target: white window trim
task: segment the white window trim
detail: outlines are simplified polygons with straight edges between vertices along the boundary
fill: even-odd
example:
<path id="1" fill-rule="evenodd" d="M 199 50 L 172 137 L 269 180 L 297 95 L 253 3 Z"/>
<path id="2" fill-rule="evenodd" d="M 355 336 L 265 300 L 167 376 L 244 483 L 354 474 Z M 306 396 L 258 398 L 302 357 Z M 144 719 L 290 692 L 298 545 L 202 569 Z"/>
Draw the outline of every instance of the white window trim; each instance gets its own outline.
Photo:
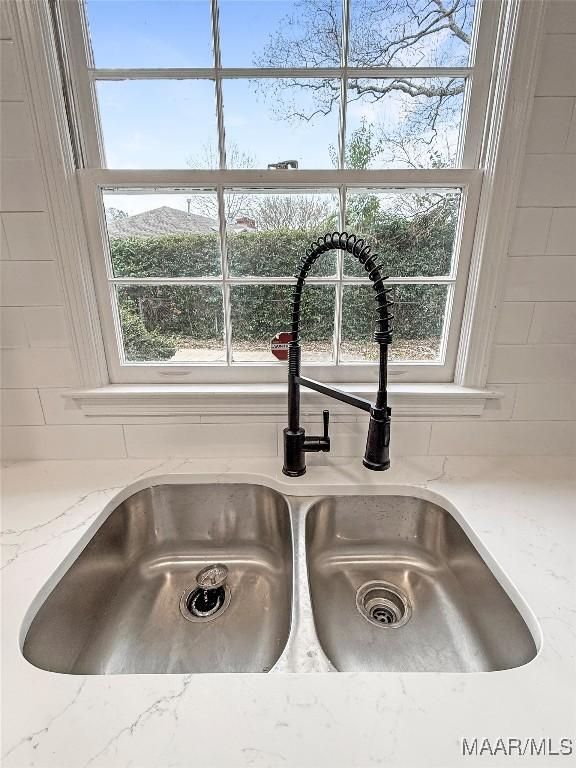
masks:
<path id="1" fill-rule="evenodd" d="M 201 408 L 203 413 L 238 413 L 240 395 L 253 402 L 246 413 L 261 412 L 268 402 L 274 413 L 285 407 L 278 393 L 256 384 L 236 384 L 221 392 L 216 404 L 214 396 L 219 389 L 208 382 L 183 387 L 178 393 L 179 405 L 175 405 L 174 386 L 160 385 L 121 387 L 111 385 L 103 344 L 92 269 L 80 212 L 80 199 L 59 79 L 58 63 L 51 44 L 50 20 L 46 3 L 18 3 L 11 0 L 9 7 L 16 35 L 24 53 L 27 66 L 26 78 L 32 107 L 50 213 L 72 329 L 74 351 L 79 367 L 82 388 L 68 394 L 83 410 L 97 416 L 115 406 L 115 415 L 151 414 L 160 401 L 164 403 L 163 415 L 184 413 L 182 408 Z M 501 28 L 497 81 L 492 102 L 477 225 L 471 255 L 468 286 L 453 382 L 435 385 L 395 384 L 394 396 L 402 415 L 478 415 L 484 400 L 497 394 L 484 389 L 502 284 L 502 280 L 520 169 L 541 47 L 545 0 L 526 3 L 521 0 L 510 0 L 504 6 L 505 22 Z M 105 404 L 99 410 L 94 401 Z"/>

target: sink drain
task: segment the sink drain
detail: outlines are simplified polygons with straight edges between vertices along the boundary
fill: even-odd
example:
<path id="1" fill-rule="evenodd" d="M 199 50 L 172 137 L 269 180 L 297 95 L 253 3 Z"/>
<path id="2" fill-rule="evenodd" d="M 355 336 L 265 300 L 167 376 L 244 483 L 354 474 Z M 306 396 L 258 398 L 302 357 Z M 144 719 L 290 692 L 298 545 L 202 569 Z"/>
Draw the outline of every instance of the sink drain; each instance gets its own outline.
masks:
<path id="1" fill-rule="evenodd" d="M 388 628 L 397 628 L 403 626 L 410 619 L 412 611 L 410 603 L 406 595 L 394 585 L 383 581 L 371 581 L 361 586 L 356 592 L 356 606 L 363 617 L 368 621 L 376 626 Z"/>
<path id="2" fill-rule="evenodd" d="M 187 589 L 182 595 L 180 599 L 180 612 L 185 619 L 191 622 L 206 622 L 214 620 L 223 614 L 229 606 L 231 598 L 231 593 L 228 586 L 223 586 L 216 589 L 206 590 L 196 585 Z"/>

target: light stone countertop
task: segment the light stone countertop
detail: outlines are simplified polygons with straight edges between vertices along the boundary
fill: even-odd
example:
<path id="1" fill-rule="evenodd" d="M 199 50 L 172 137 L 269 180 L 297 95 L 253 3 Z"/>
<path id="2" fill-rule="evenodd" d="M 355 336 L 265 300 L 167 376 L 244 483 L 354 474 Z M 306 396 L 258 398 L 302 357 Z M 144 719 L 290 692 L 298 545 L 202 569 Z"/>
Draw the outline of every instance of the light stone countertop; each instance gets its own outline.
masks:
<path id="1" fill-rule="evenodd" d="M 309 467 L 306 477 L 292 480 L 281 475 L 278 460 L 127 460 L 21 462 L 5 465 L 3 472 L 2 543 L 2 765 L 6 768 L 29 766 L 48 768 L 117 768 L 240 768 L 244 766 L 299 768 L 362 768 L 379 765 L 394 768 L 446 768 L 476 765 L 499 766 L 572 765 L 576 759 L 576 470 L 574 458 L 403 457 L 387 473 L 370 473 L 356 459 Z M 45 672 L 29 664 L 20 653 L 25 631 L 45 596 L 120 499 L 152 483 L 157 482 L 256 482 L 296 495 L 375 492 L 415 493 L 424 488 L 446 499 L 479 537 L 483 554 L 490 553 L 526 603 L 540 647 L 536 659 L 521 668 L 491 673 L 389 673 L 383 674 L 315 673 L 72 676 Z M 573 756 L 462 756 L 462 739 L 550 739 L 554 748 L 563 737 L 573 739 Z"/>

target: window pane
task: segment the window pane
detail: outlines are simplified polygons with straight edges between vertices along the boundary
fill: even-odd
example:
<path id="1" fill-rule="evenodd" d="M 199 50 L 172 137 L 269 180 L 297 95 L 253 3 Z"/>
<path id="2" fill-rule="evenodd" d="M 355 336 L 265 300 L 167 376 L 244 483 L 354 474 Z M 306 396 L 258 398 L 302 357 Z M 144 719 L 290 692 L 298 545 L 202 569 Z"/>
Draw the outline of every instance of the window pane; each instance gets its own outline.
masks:
<path id="1" fill-rule="evenodd" d="M 298 262 L 313 240 L 337 229 L 339 204 L 337 193 L 293 193 L 277 194 L 269 193 L 251 194 L 241 190 L 234 190 L 226 195 L 227 227 L 227 249 L 230 274 L 234 276 L 293 276 Z M 336 274 L 336 261 L 335 252 L 328 252 L 321 257 L 311 272 L 311 276 L 332 275 Z"/>
<path id="2" fill-rule="evenodd" d="M 394 301 L 393 342 L 389 349 L 389 359 L 398 362 L 412 361 L 419 362 L 439 361 L 446 310 L 447 285 L 394 285 L 391 296 Z M 342 304 L 342 326 L 341 361 L 378 361 L 378 345 L 373 342 L 375 314 L 374 292 L 370 286 L 344 286 Z"/>
<path id="3" fill-rule="evenodd" d="M 216 276 L 221 274 L 221 262 L 217 202 L 216 194 L 192 190 L 182 194 L 148 194 L 144 193 L 122 194 L 105 192 L 103 197 L 114 277 L 193 277 Z"/>
<path id="4" fill-rule="evenodd" d="M 462 116 L 463 99 L 466 81 L 461 78 L 420 78 L 407 77 L 394 79 L 352 79 L 348 81 L 345 167 L 357 169 L 374 168 L 437 168 L 452 167 L 456 164 Z"/>
<path id="5" fill-rule="evenodd" d="M 338 110 L 340 87 L 338 80 L 318 79 L 293 80 L 268 78 L 257 80 L 223 80 L 224 116 L 228 168 L 267 168 L 268 164 L 288 160 L 297 160 L 300 168 L 328 168 L 334 166 L 338 141 Z M 325 114 L 317 108 L 319 100 L 326 104 Z"/>
<path id="6" fill-rule="evenodd" d="M 354 66 L 417 67 L 437 67 L 466 66 L 468 61 L 475 2 L 471 0 L 450 0 L 444 3 L 419 0 L 350 0 L 349 65 Z"/>
<path id="7" fill-rule="evenodd" d="M 449 189 L 419 189 L 415 190 L 390 190 L 384 191 L 368 190 L 348 191 L 346 206 L 346 228 L 348 232 L 356 234 L 365 239 L 378 254 L 378 263 L 383 265 L 385 275 L 399 277 L 426 276 L 441 276 L 450 274 L 460 206 L 461 191 Z M 366 275 L 364 269 L 356 259 L 346 253 L 344 260 L 344 274 L 350 276 Z"/>
<path id="8" fill-rule="evenodd" d="M 249 285 L 245 286 L 232 286 L 231 291 L 232 340 L 234 361 L 252 361 L 271 362 L 275 360 L 270 351 L 270 339 L 279 331 L 290 330 L 291 301 L 293 287 L 289 285 Z M 307 285 L 303 295 L 302 306 L 302 337 L 303 341 L 302 358 L 304 362 L 331 362 L 333 357 L 333 342 L 335 291 L 334 286 L 323 286 Z"/>
<path id="9" fill-rule="evenodd" d="M 213 66 L 210 6 L 209 0 L 87 0 L 87 14 L 95 66 L 103 68 L 124 68 L 207 67 Z"/>
<path id="10" fill-rule="evenodd" d="M 117 288 L 117 294 L 125 357 L 128 362 L 169 362 L 173 363 L 221 361 L 225 359 L 223 340 L 223 305 L 221 288 L 211 286 L 165 286 L 122 286 Z"/>
<path id="11" fill-rule="evenodd" d="M 174 80 L 128 80 L 124 81 L 98 81 L 97 91 L 107 166 L 111 168 L 184 168 L 192 166 L 195 157 L 205 152 L 206 148 L 217 145 L 214 82 L 207 80 L 182 81 Z"/>
<path id="12" fill-rule="evenodd" d="M 340 0 L 301 0 L 297 3 L 293 0 L 219 0 L 219 18 L 222 64 L 227 67 L 300 67 L 339 66 L 341 53 L 342 7 Z"/>

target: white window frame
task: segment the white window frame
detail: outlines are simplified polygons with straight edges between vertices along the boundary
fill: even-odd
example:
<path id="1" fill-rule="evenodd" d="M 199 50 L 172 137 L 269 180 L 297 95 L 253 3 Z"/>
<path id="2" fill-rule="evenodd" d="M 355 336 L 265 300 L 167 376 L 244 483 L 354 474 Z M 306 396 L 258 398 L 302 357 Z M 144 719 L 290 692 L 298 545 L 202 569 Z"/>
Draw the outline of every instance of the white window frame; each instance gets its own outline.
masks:
<path id="1" fill-rule="evenodd" d="M 66 393 L 87 415 L 120 417 L 134 415 L 141 417 L 211 413 L 277 413 L 284 409 L 283 384 L 225 384 L 180 382 L 143 385 L 112 385 L 102 338 L 103 334 L 85 228 L 82 223 L 78 178 L 66 114 L 67 106 L 61 89 L 61 67 L 53 40 L 52 25 L 47 2 L 21 3 L 8 0 L 7 9 L 17 42 L 23 52 L 26 69 L 25 82 L 30 100 L 55 249 L 61 272 L 71 329 L 72 347 L 78 366 L 80 388 Z M 491 91 L 484 135 L 484 152 L 481 190 L 460 336 L 453 381 L 445 384 L 414 384 L 403 380 L 390 386 L 396 416 L 420 417 L 480 415 L 486 400 L 498 394 L 485 389 L 485 385 L 509 238 L 543 35 L 546 0 L 507 0 L 498 28 L 499 45 L 496 81 Z M 370 392 L 374 386 L 367 380 L 350 386 L 356 392 Z M 466 168 L 471 177 L 477 172 Z M 73 93 L 81 99 L 82 90 Z M 434 187 L 441 183 L 434 177 Z M 406 172 L 393 172 L 400 177 Z"/>
<path id="2" fill-rule="evenodd" d="M 376 191 L 397 188 L 459 188 L 463 192 L 451 273 L 444 277 L 391 278 L 390 284 L 445 284 L 447 288 L 446 314 L 439 362 L 389 362 L 390 379 L 429 382 L 453 381 L 482 176 L 478 166 L 482 157 L 483 124 L 489 98 L 490 72 L 500 6 L 498 0 L 478 1 L 471 50 L 471 66 L 456 68 L 432 68 L 374 69 L 346 67 L 321 69 L 221 68 L 220 61 L 217 0 L 211 0 L 214 67 L 190 69 L 96 69 L 90 59 L 86 13 L 81 0 L 60 5 L 73 74 L 71 91 L 78 96 L 80 152 L 84 168 L 79 171 L 80 185 L 111 381 L 118 384 L 176 382 L 279 382 L 285 379 L 284 367 L 271 359 L 268 363 L 234 362 L 230 334 L 230 285 L 239 284 L 292 283 L 292 278 L 232 278 L 228 275 L 223 200 L 225 190 L 232 188 L 278 190 L 338 190 L 340 201 L 340 230 L 344 229 L 346 189 L 371 187 Z M 344 169 L 346 84 L 349 77 L 393 77 L 401 74 L 410 78 L 441 75 L 467 78 L 461 125 L 466 132 L 460 148 L 457 169 L 354 171 Z M 339 170 L 262 171 L 226 170 L 222 82 L 225 78 L 328 77 L 340 78 L 342 90 L 339 141 Z M 197 78 L 215 80 L 220 169 L 216 171 L 182 170 L 140 171 L 102 168 L 105 162 L 95 83 L 105 80 L 143 80 Z M 102 202 L 102 190 L 143 189 L 170 190 L 188 188 L 215 190 L 220 202 L 220 232 L 223 244 L 222 280 L 177 279 L 120 280 L 111 274 L 109 248 Z M 125 284 L 214 284 L 223 286 L 226 360 L 222 363 L 131 362 L 123 359 L 115 286 Z M 335 339 L 335 361 L 306 366 L 311 375 L 331 381 L 376 381 L 378 367 L 374 362 L 339 362 L 339 338 Z M 311 283 L 336 285 L 335 334 L 338 338 L 343 284 L 362 284 L 367 281 L 344 277 L 341 253 L 337 255 L 337 278 L 309 278 Z M 344 18 L 349 14 L 349 0 L 343 0 Z M 347 47 L 344 39 L 343 58 Z"/>

